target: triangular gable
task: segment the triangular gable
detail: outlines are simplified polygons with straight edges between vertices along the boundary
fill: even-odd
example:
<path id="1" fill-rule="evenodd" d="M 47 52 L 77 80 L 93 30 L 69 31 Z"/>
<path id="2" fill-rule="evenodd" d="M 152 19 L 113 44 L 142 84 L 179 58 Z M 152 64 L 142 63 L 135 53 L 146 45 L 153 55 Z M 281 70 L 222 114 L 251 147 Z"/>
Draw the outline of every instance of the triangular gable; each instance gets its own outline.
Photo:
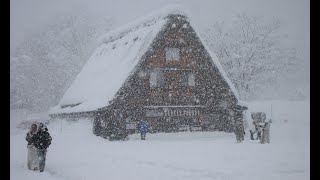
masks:
<path id="1" fill-rule="evenodd" d="M 58 105 L 51 109 L 48 113 L 52 114 L 93 111 L 109 105 L 109 101 L 112 100 L 118 91 L 123 85 L 128 78 L 133 73 L 135 68 L 152 43 L 156 36 L 161 30 L 168 20 L 167 16 L 171 13 L 177 13 L 182 14 L 188 18 L 188 21 L 208 53 L 211 57 L 214 66 L 217 67 L 222 76 L 229 86 L 234 95 L 238 100 L 238 95 L 233 85 L 228 78 L 222 68 L 215 54 L 211 52 L 202 39 L 195 27 L 190 21 L 189 17 L 185 14 L 183 10 L 169 7 L 154 14 L 154 15 L 147 16 L 148 20 L 145 18 L 136 22 L 132 25 L 123 27 L 111 32 L 104 36 L 102 45 L 98 48 L 95 51 L 64 95 Z"/>

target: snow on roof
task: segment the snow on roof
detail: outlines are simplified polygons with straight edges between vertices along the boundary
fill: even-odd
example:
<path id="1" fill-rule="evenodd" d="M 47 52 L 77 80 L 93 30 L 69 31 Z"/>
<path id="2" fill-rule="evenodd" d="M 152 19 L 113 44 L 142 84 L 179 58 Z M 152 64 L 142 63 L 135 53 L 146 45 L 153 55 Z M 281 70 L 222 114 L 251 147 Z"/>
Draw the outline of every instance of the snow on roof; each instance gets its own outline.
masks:
<path id="1" fill-rule="evenodd" d="M 133 22 L 116 30 L 110 32 L 100 38 L 101 44 L 95 51 L 64 95 L 58 105 L 49 110 L 49 114 L 63 113 L 80 112 L 92 111 L 107 106 L 127 79 L 134 71 L 136 66 L 141 58 L 147 50 L 158 33 L 164 26 L 168 19 L 168 14 L 179 14 L 185 16 L 190 23 L 190 17 L 187 13 L 187 10 L 178 5 L 171 5 Z M 237 99 L 238 99 L 238 95 L 233 85 L 227 77 L 214 53 L 211 52 L 199 35 L 193 25 L 192 26 L 211 57 L 214 63 L 230 87 Z"/>
<path id="2" fill-rule="evenodd" d="M 98 47 L 85 65 L 82 70 L 77 76 L 73 83 L 63 96 L 59 104 L 51 109 L 49 114 L 87 111 L 91 111 L 108 105 L 122 85 L 130 74 L 150 45 L 152 41 L 164 25 L 167 19 L 159 19 L 156 20 L 127 32 L 124 36 L 120 35 L 119 38 L 107 42 Z M 65 105 L 74 105 L 68 107 L 62 108 L 60 107 Z"/>
<path id="3" fill-rule="evenodd" d="M 177 14 L 185 16 L 188 20 L 189 14 L 188 10 L 178 4 L 171 4 L 159 10 L 153 11 L 153 13 L 151 13 L 143 17 L 129 23 L 115 30 L 111 31 L 104 35 L 103 35 L 99 38 L 101 43 L 106 43 L 111 42 L 126 35 L 128 32 L 133 31 L 141 27 L 141 26 L 145 26 L 152 22 L 157 20 L 158 19 L 166 19 L 169 14 Z"/>
<path id="4" fill-rule="evenodd" d="M 191 20 L 189 16 L 190 21 L 189 22 L 192 27 L 196 33 L 200 40 L 202 44 L 208 53 L 212 60 L 214 65 L 218 68 L 218 70 L 221 74 L 222 76 L 229 86 L 231 90 L 235 96 L 238 102 L 240 100 L 239 97 L 238 93 L 237 93 L 236 89 L 233 84 L 227 76 L 220 63 L 217 57 L 208 47 L 203 39 L 200 35 L 199 31 L 197 30 L 195 25 L 192 22 L 192 18 Z"/>

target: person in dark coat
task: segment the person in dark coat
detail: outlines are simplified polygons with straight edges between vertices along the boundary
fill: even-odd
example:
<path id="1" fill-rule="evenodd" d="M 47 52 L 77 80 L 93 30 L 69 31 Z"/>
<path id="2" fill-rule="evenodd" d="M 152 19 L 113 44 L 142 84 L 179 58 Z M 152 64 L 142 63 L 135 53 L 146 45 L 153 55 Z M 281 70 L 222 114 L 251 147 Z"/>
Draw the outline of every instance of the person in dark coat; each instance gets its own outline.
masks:
<path id="1" fill-rule="evenodd" d="M 37 133 L 37 126 L 36 124 L 32 124 L 30 130 L 27 134 L 26 136 L 26 140 L 28 143 L 28 145 L 32 145 L 34 142 L 35 136 Z"/>
<path id="2" fill-rule="evenodd" d="M 32 124 L 30 129 L 25 138 L 28 144 L 27 145 L 28 151 L 28 155 L 27 166 L 29 170 L 37 170 L 39 165 L 38 159 L 37 156 L 37 150 L 34 145 L 36 138 L 37 133 L 38 131 L 37 126 L 36 124 Z"/>
<path id="3" fill-rule="evenodd" d="M 137 127 L 137 129 L 140 131 L 141 135 L 141 140 L 145 140 L 146 136 L 146 134 L 148 131 L 149 126 L 147 122 L 142 119 L 138 122 Z"/>
<path id="4" fill-rule="evenodd" d="M 38 150 L 39 164 L 39 168 L 40 172 L 43 172 L 45 167 L 45 163 L 46 157 L 47 148 L 50 146 L 52 139 L 52 138 L 47 130 L 48 130 L 42 123 L 39 125 L 38 132 L 35 138 L 34 145 L 37 149 Z"/>
<path id="5" fill-rule="evenodd" d="M 48 131 L 48 128 L 42 123 L 40 123 L 39 126 L 41 128 L 45 131 Z"/>

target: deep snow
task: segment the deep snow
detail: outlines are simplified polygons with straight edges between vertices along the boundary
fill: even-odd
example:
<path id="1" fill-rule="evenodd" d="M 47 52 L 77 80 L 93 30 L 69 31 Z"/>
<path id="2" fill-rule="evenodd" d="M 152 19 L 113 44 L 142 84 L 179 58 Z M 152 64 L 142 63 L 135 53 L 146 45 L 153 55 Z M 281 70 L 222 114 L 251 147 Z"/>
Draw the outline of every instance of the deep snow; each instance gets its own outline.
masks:
<path id="1" fill-rule="evenodd" d="M 133 180 L 154 179 L 202 179 L 224 179 L 247 180 L 253 179 L 266 180 L 297 180 L 310 179 L 310 111 L 309 101 L 303 102 L 277 101 L 270 101 L 266 102 L 249 102 L 249 108 L 253 111 L 265 110 L 270 118 L 270 104 L 273 104 L 273 122 L 271 126 L 271 144 L 260 144 L 256 141 L 249 140 L 249 134 L 246 130 L 245 142 L 237 144 L 233 133 L 213 132 L 191 132 L 147 134 L 147 141 L 141 141 L 138 134 L 131 135 L 128 141 L 112 142 L 96 136 L 92 132 L 92 123 L 89 119 L 76 122 L 68 122 L 60 120 L 50 123 L 48 127 L 53 139 L 52 145 L 48 149 L 45 173 L 29 171 L 26 166 L 27 152 L 25 137 L 27 130 L 17 129 L 15 125 L 25 116 L 15 112 L 11 114 L 10 155 L 10 175 L 12 180 L 41 180 L 45 179 L 52 180 L 72 180 L 129 179 Z"/>

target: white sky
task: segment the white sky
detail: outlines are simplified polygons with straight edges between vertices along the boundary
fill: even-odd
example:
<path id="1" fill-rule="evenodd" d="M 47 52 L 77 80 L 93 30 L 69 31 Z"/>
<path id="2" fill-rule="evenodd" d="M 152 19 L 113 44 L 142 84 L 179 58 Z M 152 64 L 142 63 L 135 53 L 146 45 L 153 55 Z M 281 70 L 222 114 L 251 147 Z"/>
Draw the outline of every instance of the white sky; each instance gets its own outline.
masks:
<path id="1" fill-rule="evenodd" d="M 16 46 L 26 37 L 32 32 L 36 32 L 45 24 L 49 22 L 53 18 L 61 15 L 74 14 L 85 12 L 92 14 L 92 16 L 99 16 L 114 17 L 118 26 L 123 25 L 152 11 L 172 3 L 184 5 L 189 10 L 199 30 L 203 29 L 217 21 L 223 21 L 230 23 L 235 14 L 245 12 L 250 15 L 262 16 L 268 20 L 274 18 L 278 18 L 281 23 L 281 33 L 287 38 L 282 42 L 288 47 L 293 47 L 297 49 L 298 56 L 304 60 L 309 67 L 310 47 L 310 4 L 309 0 L 130 0 L 36 0 L 10 0 L 10 31 L 11 49 Z"/>

